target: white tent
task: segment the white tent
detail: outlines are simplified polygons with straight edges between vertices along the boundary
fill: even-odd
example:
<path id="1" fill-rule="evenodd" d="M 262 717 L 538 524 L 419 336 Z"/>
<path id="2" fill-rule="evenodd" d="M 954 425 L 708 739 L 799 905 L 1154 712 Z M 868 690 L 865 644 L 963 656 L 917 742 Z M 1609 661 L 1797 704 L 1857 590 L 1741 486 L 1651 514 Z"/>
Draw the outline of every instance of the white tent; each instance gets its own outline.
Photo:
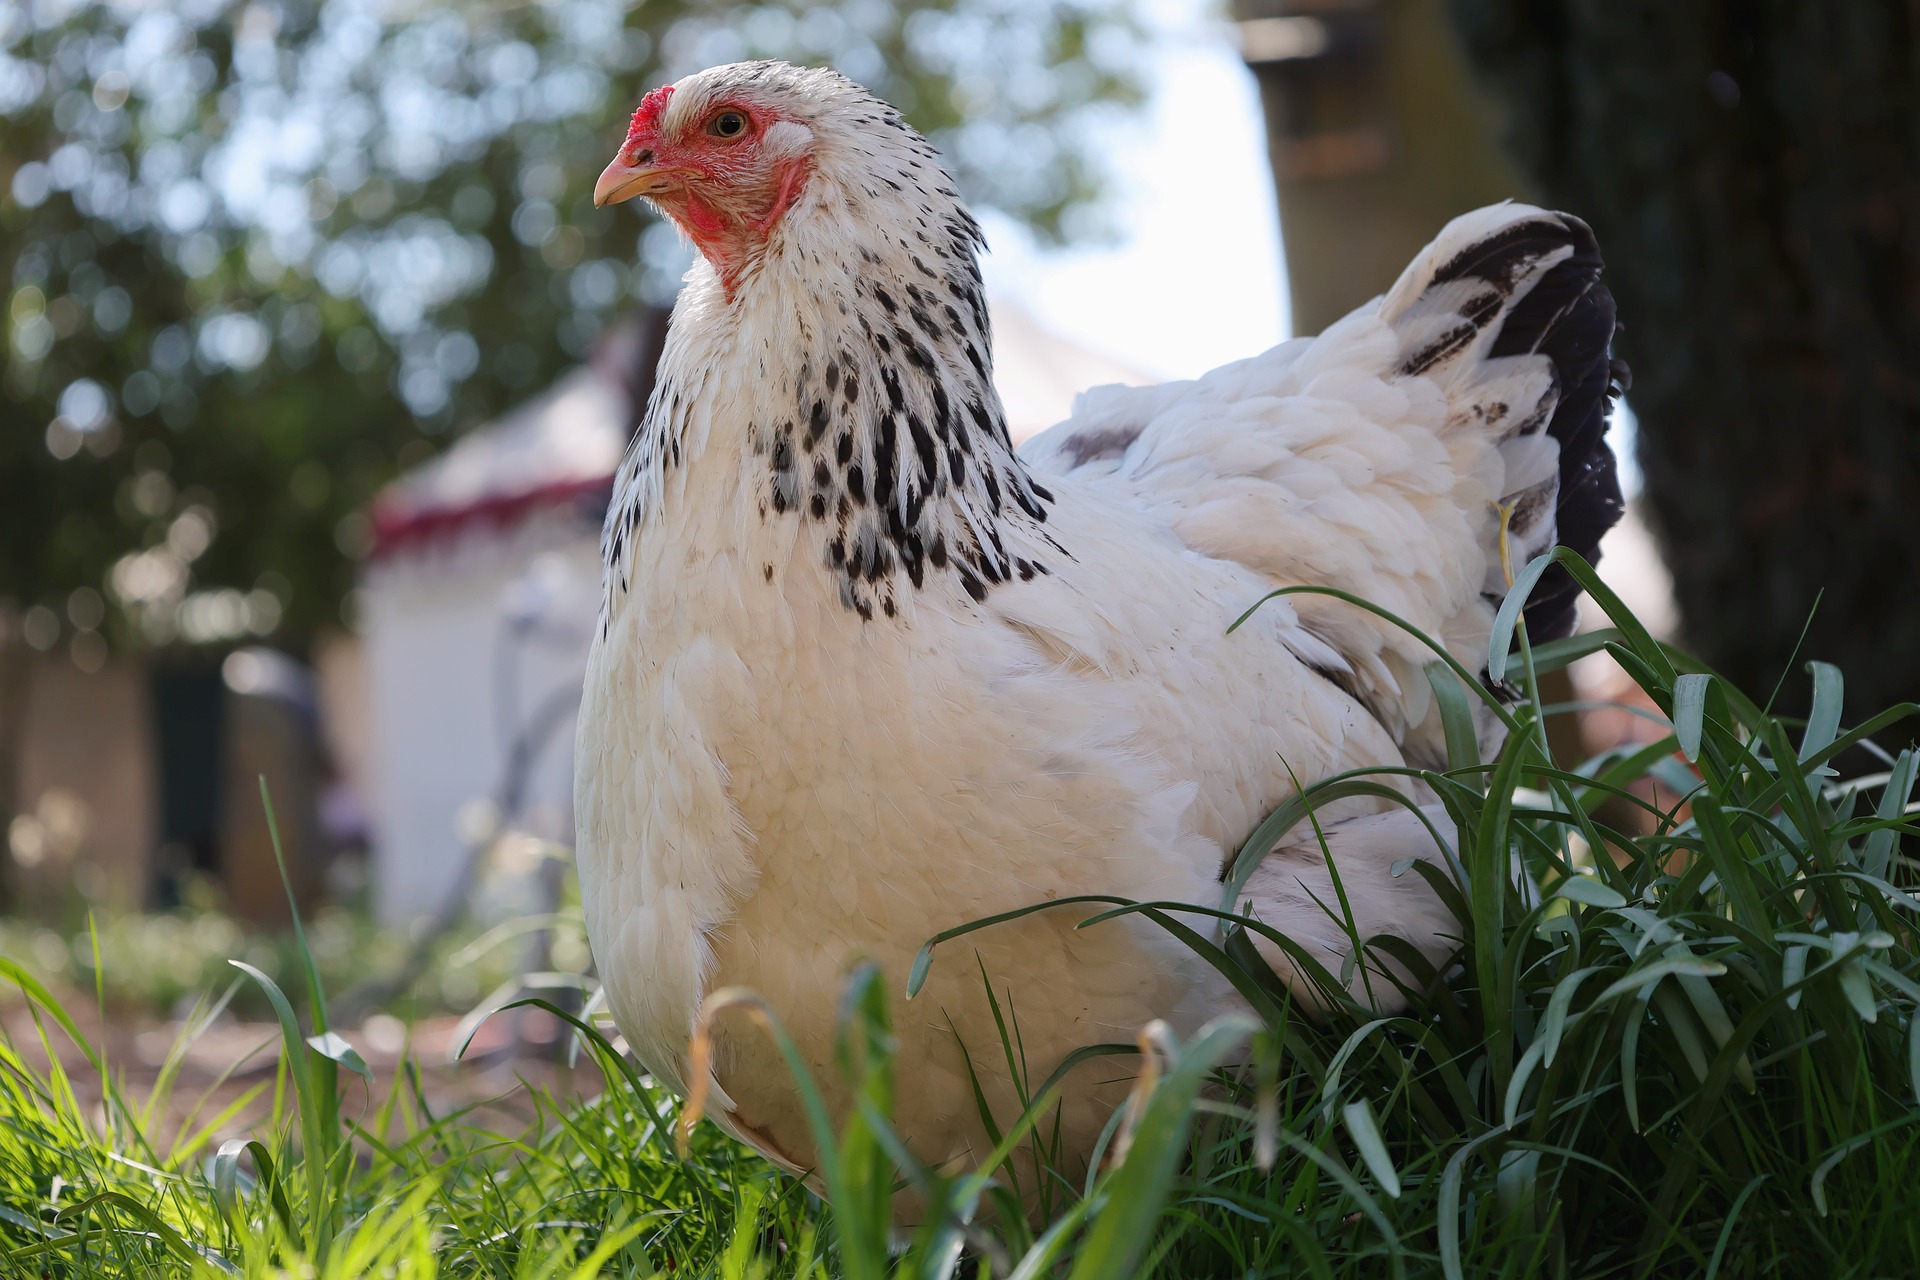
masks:
<path id="1" fill-rule="evenodd" d="M 404 920 L 432 912 L 458 880 L 470 843 L 484 838 L 504 807 L 516 827 L 563 843 L 570 838 L 573 709 L 596 610 L 599 579 L 597 531 L 625 439 L 626 404 L 623 392 L 589 366 L 395 483 L 375 504 L 376 545 L 363 570 L 361 624 L 365 647 L 371 758 L 366 780 L 374 838 L 373 893 L 382 918 Z"/>
<path id="2" fill-rule="evenodd" d="M 361 629 L 365 650 L 367 757 L 362 773 L 374 840 L 373 887 L 378 912 L 389 921 L 404 921 L 434 912 L 458 884 L 471 847 L 503 820 L 519 830 L 567 844 L 571 838 L 571 774 L 574 714 L 598 606 L 600 521 L 635 412 L 632 370 L 647 340 L 631 330 L 583 367 L 499 421 L 467 434 L 450 451 L 395 481 L 374 504 L 375 546 L 362 571 Z M 1013 435 L 1020 439 L 1066 416 L 1075 392 L 1089 385 L 1153 379 L 1053 336 L 1017 307 L 995 303 L 997 378 Z"/>

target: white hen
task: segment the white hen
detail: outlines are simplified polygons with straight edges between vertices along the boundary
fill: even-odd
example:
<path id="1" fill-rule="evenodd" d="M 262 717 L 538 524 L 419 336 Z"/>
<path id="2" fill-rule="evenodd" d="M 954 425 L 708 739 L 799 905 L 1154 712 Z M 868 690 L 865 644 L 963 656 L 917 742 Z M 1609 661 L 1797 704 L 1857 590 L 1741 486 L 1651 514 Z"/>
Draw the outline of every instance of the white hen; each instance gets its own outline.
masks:
<path id="1" fill-rule="evenodd" d="M 990 376 L 989 324 L 975 261 L 982 239 L 931 148 L 889 107 L 834 72 L 758 62 L 710 69 L 648 95 L 596 197 L 649 196 L 702 250 L 679 300 L 655 390 L 607 516 L 605 613 L 590 663 L 578 748 L 579 863 L 588 925 L 611 1012 L 643 1063 L 676 1091 L 689 1087 L 689 1035 L 705 993 L 739 983 L 765 995 L 823 1081 L 835 1082 L 835 1006 L 849 960 L 869 956 L 897 982 L 935 931 L 1048 899 L 1086 893 L 1218 905 L 1223 865 L 1264 816 L 1302 784 L 1351 768 L 1440 762 L 1442 737 L 1417 642 L 1351 606 L 1319 596 L 1273 600 L 1230 635 L 1232 620 L 1279 584 L 1333 585 L 1395 610 L 1477 668 L 1504 579 L 1499 543 L 1504 505 L 1514 566 L 1560 537 L 1588 553 L 1620 507 L 1602 428 L 1614 315 L 1591 234 L 1576 219 L 1513 204 L 1458 218 L 1387 293 L 1327 331 L 1179 385 L 1089 391 L 1071 419 L 1014 452 Z M 1076 932 L 1071 908 L 972 933 L 939 961 L 917 999 L 898 1003 L 900 1130 L 924 1160 L 962 1161 L 987 1149 L 962 1046 L 1002 1122 L 1017 1108 L 982 973 L 1011 1013 L 1036 1080 L 1079 1045 L 1128 1040 L 1152 1017 L 1186 1030 L 1237 1000 L 1222 978 L 1154 926 L 1131 918 Z M 1459 928 L 1403 860 L 1437 855 L 1427 829 L 1405 809 L 1351 802 L 1319 816 L 1361 935 L 1395 934 L 1439 963 Z M 723 1019 L 715 1035 L 715 1120 L 775 1159 L 804 1170 L 814 1156 L 788 1070 L 750 1022 Z M 1255 911 L 1340 973 L 1349 946 L 1318 845 L 1273 853 L 1248 887 Z M 1062 1117 L 1065 1148 L 1084 1154 L 1125 1087 L 1109 1064 L 1072 1091 Z M 1565 631 L 1573 593 L 1551 581 L 1529 611 L 1536 638 Z"/>

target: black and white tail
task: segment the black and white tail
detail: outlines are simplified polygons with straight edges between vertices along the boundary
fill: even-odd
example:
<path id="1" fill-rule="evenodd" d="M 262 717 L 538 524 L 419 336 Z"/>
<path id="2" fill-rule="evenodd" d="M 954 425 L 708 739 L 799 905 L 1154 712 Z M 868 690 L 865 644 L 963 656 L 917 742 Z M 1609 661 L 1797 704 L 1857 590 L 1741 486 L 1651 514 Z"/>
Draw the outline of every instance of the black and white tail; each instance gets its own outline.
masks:
<path id="1" fill-rule="evenodd" d="M 1627 366 L 1609 356 L 1616 318 L 1613 298 L 1600 279 L 1604 262 L 1588 225 L 1566 214 L 1506 203 L 1478 210 L 1451 222 L 1381 301 L 1381 314 L 1400 336 L 1401 374 L 1433 378 L 1448 394 L 1451 428 L 1490 432 L 1507 467 L 1501 502 L 1505 525 L 1505 554 L 1496 537 L 1483 590 L 1491 599 L 1503 596 L 1511 574 L 1554 544 L 1568 545 L 1590 562 L 1597 561 L 1599 541 L 1624 510 L 1614 457 L 1604 438 L 1609 404 L 1628 384 Z M 1524 613 L 1535 641 L 1562 637 L 1573 630 L 1578 587 L 1557 565 L 1536 588 Z"/>
<path id="2" fill-rule="evenodd" d="M 1452 222 L 1378 304 L 1399 342 L 1398 376 L 1431 379 L 1447 396 L 1445 437 L 1456 460 L 1474 457 L 1473 438 L 1497 447 L 1503 473 L 1482 593 L 1492 602 L 1504 596 L 1513 573 L 1558 542 L 1594 562 L 1599 543 L 1624 510 L 1613 455 L 1604 438 L 1609 400 L 1627 387 L 1627 369 L 1608 352 L 1615 327 L 1614 300 L 1600 280 L 1602 261 L 1591 229 L 1574 217 L 1509 204 L 1476 211 Z M 1443 967 L 1463 931 L 1440 899 L 1406 865 L 1412 858 L 1442 863 L 1428 825 L 1454 842 L 1446 812 L 1435 805 L 1424 816 L 1403 810 L 1338 822 L 1269 855 L 1246 885 L 1255 912 L 1294 939 L 1357 997 L 1383 1013 L 1398 1009 L 1422 977 L 1397 960 L 1410 945 L 1431 968 Z M 1562 637 L 1573 630 L 1578 587 L 1557 565 L 1537 586 L 1524 612 L 1535 641 Z M 1410 759 L 1445 759 L 1429 715 L 1409 706 L 1402 743 Z M 1323 997 L 1277 949 L 1262 947 L 1276 971 L 1315 1009 Z M 1387 935 L 1403 943 L 1402 951 L 1374 950 L 1353 958 L 1349 929 L 1368 940 Z M 1352 920 L 1336 920 L 1323 904 L 1345 903 Z M 1340 867 L 1343 894 L 1335 894 L 1328 865 Z"/>
<path id="3" fill-rule="evenodd" d="M 1615 311 L 1592 232 L 1575 218 L 1509 202 L 1454 219 L 1413 261 L 1390 291 L 1312 338 L 1296 340 L 1188 383 L 1092 389 L 1078 400 L 1073 417 L 1030 441 L 1021 454 L 1037 474 L 1070 475 L 1164 521 L 1189 549 L 1254 568 L 1272 584 L 1338 587 L 1390 611 L 1473 667 L 1483 664 L 1495 608 L 1524 564 L 1560 541 L 1590 560 L 1623 508 L 1613 458 L 1603 438 L 1609 397 L 1625 383 L 1626 370 L 1609 358 Z M 1423 669 L 1434 659 L 1425 643 L 1394 624 L 1333 598 L 1297 594 L 1288 602 L 1313 640 L 1299 655 L 1365 706 L 1416 764 L 1438 764 L 1446 759 L 1443 727 Z M 1576 592 L 1572 578 L 1557 568 L 1537 585 L 1526 614 L 1532 639 L 1558 638 L 1572 629 Z"/>

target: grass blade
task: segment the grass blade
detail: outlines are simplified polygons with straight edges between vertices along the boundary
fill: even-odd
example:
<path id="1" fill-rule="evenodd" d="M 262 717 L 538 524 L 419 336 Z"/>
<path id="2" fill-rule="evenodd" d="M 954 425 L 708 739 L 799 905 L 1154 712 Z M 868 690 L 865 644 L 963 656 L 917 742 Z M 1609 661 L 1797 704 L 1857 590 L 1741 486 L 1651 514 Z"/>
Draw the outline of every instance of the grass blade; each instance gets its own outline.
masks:
<path id="1" fill-rule="evenodd" d="M 1389 1197 L 1396 1199 L 1401 1195 L 1401 1182 L 1369 1103 L 1363 1100 L 1345 1106 L 1342 1111 L 1343 1121 L 1365 1164 Z"/>
<path id="2" fill-rule="evenodd" d="M 1526 601 L 1553 560 L 1550 553 L 1535 557 L 1514 578 L 1496 614 L 1489 640 L 1486 668 L 1489 681 L 1497 685 L 1504 681 L 1517 630 Z"/>
<path id="3" fill-rule="evenodd" d="M 1712 677 L 1704 674 L 1688 673 L 1678 676 L 1673 688 L 1671 717 L 1680 751 L 1690 764 L 1699 760 L 1704 723 L 1706 697 Z"/>
<path id="4" fill-rule="evenodd" d="M 1814 687 L 1812 700 L 1798 758 L 1803 764 L 1833 742 L 1839 730 L 1844 698 L 1844 682 L 1838 668 L 1824 662 L 1814 661 L 1807 666 L 1813 677 Z"/>

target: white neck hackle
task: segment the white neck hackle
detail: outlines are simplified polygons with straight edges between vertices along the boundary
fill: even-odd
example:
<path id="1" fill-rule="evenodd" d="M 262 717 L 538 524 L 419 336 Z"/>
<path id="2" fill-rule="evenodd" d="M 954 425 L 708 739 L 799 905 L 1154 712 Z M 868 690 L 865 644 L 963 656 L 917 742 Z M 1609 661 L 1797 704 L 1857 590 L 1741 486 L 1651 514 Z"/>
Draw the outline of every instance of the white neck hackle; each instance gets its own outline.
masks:
<path id="1" fill-rule="evenodd" d="M 930 146 L 894 110 L 835 72 L 757 62 L 713 69 L 676 84 L 665 121 L 693 120 L 721 95 L 764 103 L 811 136 L 811 167 L 805 186 L 725 287 L 704 258 L 685 277 L 651 402 L 619 475 L 603 538 L 609 613 L 625 592 L 632 545 L 671 498 L 668 477 L 678 468 L 733 468 L 741 481 L 732 491 L 751 520 L 796 522 L 837 584 L 842 604 L 866 620 L 899 615 L 901 592 L 948 587 L 978 602 L 996 583 L 1047 571 L 1043 563 L 1010 548 L 1004 532 L 1014 523 L 1039 536 L 1051 498 L 1015 459 L 991 373 L 990 326 L 977 262 L 982 236 Z"/>

